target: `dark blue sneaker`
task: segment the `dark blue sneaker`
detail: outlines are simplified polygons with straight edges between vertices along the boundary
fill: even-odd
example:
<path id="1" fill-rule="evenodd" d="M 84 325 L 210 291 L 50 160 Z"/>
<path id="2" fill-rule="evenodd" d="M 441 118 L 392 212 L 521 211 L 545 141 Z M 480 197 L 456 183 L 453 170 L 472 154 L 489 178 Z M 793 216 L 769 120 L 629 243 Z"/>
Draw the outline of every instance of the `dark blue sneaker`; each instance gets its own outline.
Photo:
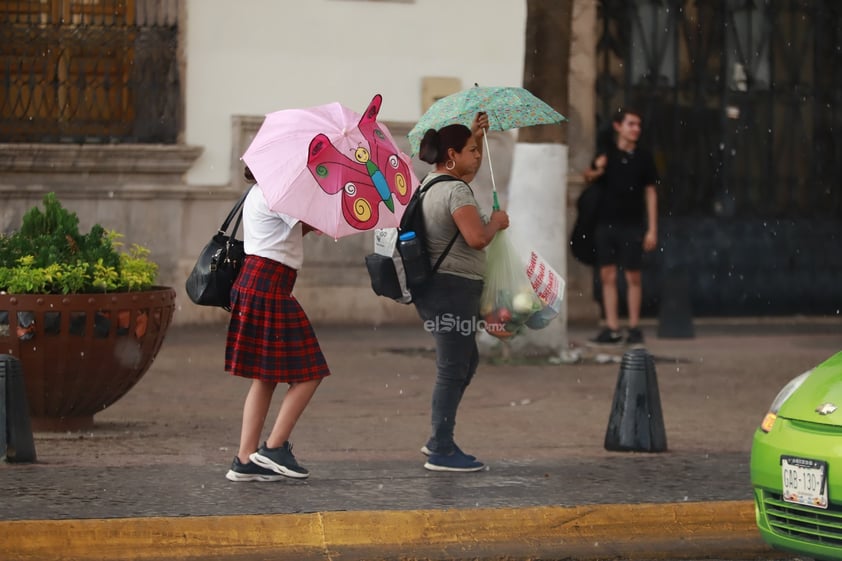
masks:
<path id="1" fill-rule="evenodd" d="M 454 442 L 454 450 L 459 453 L 470 459 L 474 460 L 477 458 L 474 456 L 469 454 L 465 454 Z M 419 451 L 426 456 L 430 456 L 434 454 L 428 447 L 428 445 L 424 445 Z"/>
<path id="2" fill-rule="evenodd" d="M 258 451 L 250 455 L 251 461 L 259 466 L 266 468 L 284 476 L 294 478 L 303 479 L 309 477 L 309 471 L 298 464 L 292 452 L 292 445 L 287 440 L 282 446 L 275 448 L 268 448 L 265 443 L 260 447 Z"/>
<path id="3" fill-rule="evenodd" d="M 424 468 L 431 471 L 450 472 L 474 472 L 482 470 L 485 468 L 484 464 L 458 450 L 448 455 L 431 454 L 427 459 Z"/>
<path id="4" fill-rule="evenodd" d="M 225 477 L 230 481 L 241 482 L 247 482 L 254 481 L 265 482 L 278 481 L 284 477 L 278 474 L 273 471 L 257 465 L 253 462 L 243 464 L 236 455 L 230 468 Z"/>

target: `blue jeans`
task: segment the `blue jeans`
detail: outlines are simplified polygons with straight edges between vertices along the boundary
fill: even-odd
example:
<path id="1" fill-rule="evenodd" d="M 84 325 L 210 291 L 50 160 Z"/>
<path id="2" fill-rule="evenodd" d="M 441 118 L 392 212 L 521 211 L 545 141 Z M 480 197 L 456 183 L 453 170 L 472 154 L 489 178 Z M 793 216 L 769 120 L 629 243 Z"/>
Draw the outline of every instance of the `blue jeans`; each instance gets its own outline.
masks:
<path id="1" fill-rule="evenodd" d="M 427 331 L 431 332 L 435 340 L 437 375 L 433 391 L 431 412 L 432 435 L 426 445 L 433 453 L 447 455 L 454 451 L 454 430 L 457 410 L 466 388 L 470 383 L 478 366 L 479 356 L 475 335 L 479 316 L 479 304 L 484 282 L 437 272 L 422 293 L 414 296 L 415 305 Z"/>

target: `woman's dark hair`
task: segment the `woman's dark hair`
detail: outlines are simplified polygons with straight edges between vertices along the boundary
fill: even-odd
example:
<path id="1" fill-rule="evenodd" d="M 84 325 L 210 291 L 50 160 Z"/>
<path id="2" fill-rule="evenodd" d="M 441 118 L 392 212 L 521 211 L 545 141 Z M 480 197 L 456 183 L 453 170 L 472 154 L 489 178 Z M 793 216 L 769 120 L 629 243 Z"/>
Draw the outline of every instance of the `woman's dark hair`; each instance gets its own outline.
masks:
<path id="1" fill-rule="evenodd" d="M 428 129 L 421 140 L 419 152 L 419 158 L 423 161 L 432 164 L 438 164 L 446 161 L 448 150 L 452 148 L 457 152 L 461 152 L 473 134 L 470 129 L 464 125 L 460 124 L 454 124 L 443 127 L 437 131 L 434 129 Z"/>
<path id="2" fill-rule="evenodd" d="M 253 174 L 248 166 L 244 166 L 244 177 L 247 181 L 252 182 L 256 181 L 256 180 Z"/>

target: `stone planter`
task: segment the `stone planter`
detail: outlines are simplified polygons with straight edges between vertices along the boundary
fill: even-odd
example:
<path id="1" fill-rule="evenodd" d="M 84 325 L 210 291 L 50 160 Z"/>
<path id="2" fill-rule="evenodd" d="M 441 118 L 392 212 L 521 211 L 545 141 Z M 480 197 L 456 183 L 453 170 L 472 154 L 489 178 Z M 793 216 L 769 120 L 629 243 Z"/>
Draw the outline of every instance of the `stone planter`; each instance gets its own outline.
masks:
<path id="1" fill-rule="evenodd" d="M 0 354 L 12 355 L 19 359 L 22 367 L 33 431 L 79 430 L 93 425 L 93 416 L 115 402 L 128 392 L 147 371 L 159 350 L 172 319 L 175 306 L 175 290 L 164 287 L 156 287 L 148 291 L 121 293 L 53 295 L 14 295 L 0 294 Z"/>

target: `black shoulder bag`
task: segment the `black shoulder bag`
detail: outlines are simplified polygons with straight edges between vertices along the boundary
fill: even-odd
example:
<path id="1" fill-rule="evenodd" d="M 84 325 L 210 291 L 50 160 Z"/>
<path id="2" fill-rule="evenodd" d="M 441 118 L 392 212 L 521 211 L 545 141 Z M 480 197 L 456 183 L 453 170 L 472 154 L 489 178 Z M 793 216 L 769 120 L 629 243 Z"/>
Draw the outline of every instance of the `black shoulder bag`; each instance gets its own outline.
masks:
<path id="1" fill-rule="evenodd" d="M 230 311 L 230 291 L 238 275 L 245 256 L 243 241 L 235 237 L 242 220 L 242 207 L 250 188 L 241 197 L 229 213 L 217 232 L 203 249 L 186 282 L 186 291 L 192 302 L 198 305 L 217 307 Z M 236 215 L 237 219 L 232 230 L 228 232 L 231 223 Z"/>

